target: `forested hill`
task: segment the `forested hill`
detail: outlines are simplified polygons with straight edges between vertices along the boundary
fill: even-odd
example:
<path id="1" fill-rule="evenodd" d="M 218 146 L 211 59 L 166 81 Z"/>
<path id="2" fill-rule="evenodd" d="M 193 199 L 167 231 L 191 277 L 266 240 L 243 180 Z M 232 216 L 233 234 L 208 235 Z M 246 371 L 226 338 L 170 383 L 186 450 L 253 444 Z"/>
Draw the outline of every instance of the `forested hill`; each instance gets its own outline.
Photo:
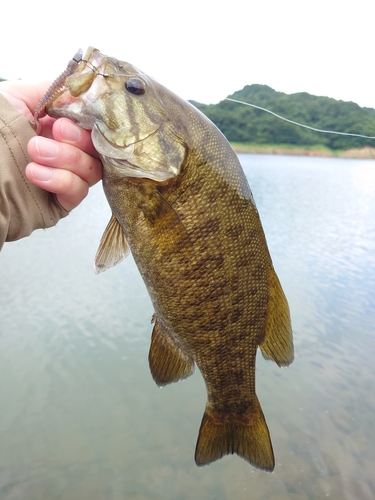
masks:
<path id="1" fill-rule="evenodd" d="M 368 146 L 375 147 L 375 140 L 329 134 L 318 133 L 283 121 L 267 112 L 236 103 L 224 100 L 214 105 L 207 105 L 193 101 L 190 101 L 212 120 L 231 142 L 238 142 L 258 144 L 287 144 L 299 146 L 310 146 L 321 145 L 334 149 L 348 149 Z M 246 86 L 228 97 L 260 106 L 291 120 L 320 129 L 354 133 L 369 136 L 375 136 L 375 109 L 369 108 L 363 108 L 352 102 L 338 101 L 332 98 L 315 96 L 304 92 L 291 95 L 276 91 L 265 85 L 254 84 Z"/>

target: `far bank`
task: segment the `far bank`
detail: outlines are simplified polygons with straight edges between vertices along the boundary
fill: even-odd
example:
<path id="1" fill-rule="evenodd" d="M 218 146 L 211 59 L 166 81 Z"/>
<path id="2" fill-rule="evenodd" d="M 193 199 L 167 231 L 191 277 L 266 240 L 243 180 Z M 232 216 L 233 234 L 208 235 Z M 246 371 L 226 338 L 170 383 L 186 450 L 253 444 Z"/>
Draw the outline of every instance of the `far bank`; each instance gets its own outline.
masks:
<path id="1" fill-rule="evenodd" d="M 267 154 L 288 155 L 305 156 L 328 157 L 350 158 L 367 159 L 375 159 L 375 147 L 371 147 L 367 146 L 362 148 L 355 148 L 347 150 L 333 150 L 323 146 L 303 147 L 285 144 L 266 144 L 262 145 L 245 143 L 231 142 L 231 144 L 236 153 L 259 154 Z"/>

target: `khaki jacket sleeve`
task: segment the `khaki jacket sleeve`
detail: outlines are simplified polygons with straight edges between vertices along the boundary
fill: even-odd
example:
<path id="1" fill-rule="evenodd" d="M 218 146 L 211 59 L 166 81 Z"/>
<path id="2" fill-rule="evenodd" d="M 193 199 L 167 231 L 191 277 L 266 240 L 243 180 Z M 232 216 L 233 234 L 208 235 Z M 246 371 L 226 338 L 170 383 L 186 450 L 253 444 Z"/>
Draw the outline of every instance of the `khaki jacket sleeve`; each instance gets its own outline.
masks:
<path id="1" fill-rule="evenodd" d="M 51 227 L 68 214 L 58 203 L 53 194 L 47 192 L 35 186 L 26 179 L 25 170 L 28 163 L 32 161 L 27 152 L 27 143 L 35 134 L 27 119 L 18 113 L 0 93 L 0 250 L 5 241 L 13 241 L 30 235 L 35 229 Z"/>

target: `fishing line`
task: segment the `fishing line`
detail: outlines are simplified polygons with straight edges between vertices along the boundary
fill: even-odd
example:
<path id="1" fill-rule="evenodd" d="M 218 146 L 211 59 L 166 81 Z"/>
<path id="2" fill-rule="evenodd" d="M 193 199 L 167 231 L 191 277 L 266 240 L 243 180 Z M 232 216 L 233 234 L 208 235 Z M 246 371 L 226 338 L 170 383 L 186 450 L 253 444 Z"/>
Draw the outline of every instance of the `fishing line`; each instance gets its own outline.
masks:
<path id="1" fill-rule="evenodd" d="M 89 69 L 97 76 L 102 76 L 105 78 L 114 78 L 116 75 L 112 73 L 108 74 L 100 73 L 97 67 L 88 60 L 84 59 L 82 59 L 82 61 L 86 66 Z"/>
<path id="2" fill-rule="evenodd" d="M 336 134 L 340 135 L 351 136 L 369 139 L 375 139 L 375 137 L 352 133 L 339 132 L 335 131 L 318 129 L 307 125 L 296 122 L 281 116 L 265 108 L 249 103 L 229 98 L 223 99 L 226 100 L 256 108 L 271 114 L 280 119 L 295 125 L 309 129 L 317 132 L 324 133 Z"/>

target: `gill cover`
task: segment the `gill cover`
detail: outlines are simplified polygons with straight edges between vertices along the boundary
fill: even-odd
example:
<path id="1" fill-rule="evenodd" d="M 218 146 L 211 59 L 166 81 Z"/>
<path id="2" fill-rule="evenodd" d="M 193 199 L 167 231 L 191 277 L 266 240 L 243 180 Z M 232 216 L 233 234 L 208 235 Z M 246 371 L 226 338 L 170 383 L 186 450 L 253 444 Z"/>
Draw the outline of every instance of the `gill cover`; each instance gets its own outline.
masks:
<path id="1" fill-rule="evenodd" d="M 178 175 L 185 156 L 185 147 L 170 136 L 164 132 L 168 127 L 163 125 L 153 133 L 123 147 L 120 147 L 111 142 L 110 138 L 114 135 L 103 122 L 96 122 L 92 131 L 92 139 L 95 149 L 100 153 L 105 169 L 119 176 L 146 178 L 161 182 L 174 177 Z"/>

